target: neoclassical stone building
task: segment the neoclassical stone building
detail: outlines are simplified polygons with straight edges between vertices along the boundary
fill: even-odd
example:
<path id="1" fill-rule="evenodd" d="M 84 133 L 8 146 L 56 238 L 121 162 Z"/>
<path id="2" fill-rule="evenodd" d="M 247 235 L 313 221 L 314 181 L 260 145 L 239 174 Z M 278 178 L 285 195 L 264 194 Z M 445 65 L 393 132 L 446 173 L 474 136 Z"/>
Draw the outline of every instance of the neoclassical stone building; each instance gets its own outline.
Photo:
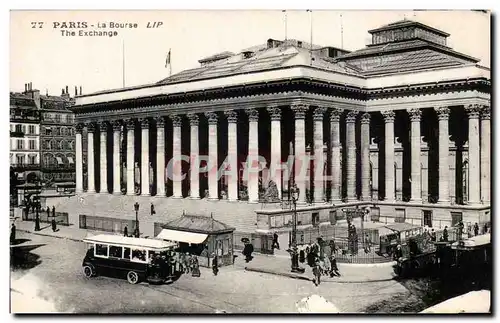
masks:
<path id="1" fill-rule="evenodd" d="M 279 199 L 288 199 L 287 189 L 294 180 L 300 192 L 298 204 L 300 228 L 334 222 L 336 210 L 353 205 L 369 206 L 371 220 L 383 222 L 407 222 L 438 227 L 454 225 L 460 220 L 471 223 L 489 221 L 490 203 L 490 98 L 491 86 L 489 69 L 479 65 L 477 59 L 455 51 L 446 45 L 447 33 L 414 21 L 402 20 L 370 31 L 373 44 L 352 53 L 333 47 L 322 47 L 295 40 L 281 41 L 270 39 L 264 44 L 237 53 L 225 52 L 200 60 L 201 67 L 184 71 L 153 84 L 100 92 L 78 96 L 74 108 L 76 123 L 76 196 L 60 206 L 74 213 L 113 219 L 133 217 L 133 203 L 139 200 L 142 229 L 152 233 L 154 225 L 186 212 L 214 217 L 245 232 L 290 230 L 291 212 L 279 203 L 264 202 L 271 180 L 276 184 Z M 249 160 L 255 160 L 262 155 L 260 165 L 270 170 L 247 174 Z M 87 160 L 82 159 L 82 128 L 87 130 Z M 87 166 L 87 190 L 83 190 L 83 163 Z M 275 171 L 277 165 L 288 161 L 291 166 L 282 171 Z M 157 215 L 149 216 L 149 203 L 155 204 Z M 198 168 L 207 164 L 214 167 L 200 174 Z M 173 178 L 168 174 L 184 174 L 183 178 Z M 226 170 L 220 179 L 216 169 Z M 188 160 L 175 163 L 183 154 Z"/>

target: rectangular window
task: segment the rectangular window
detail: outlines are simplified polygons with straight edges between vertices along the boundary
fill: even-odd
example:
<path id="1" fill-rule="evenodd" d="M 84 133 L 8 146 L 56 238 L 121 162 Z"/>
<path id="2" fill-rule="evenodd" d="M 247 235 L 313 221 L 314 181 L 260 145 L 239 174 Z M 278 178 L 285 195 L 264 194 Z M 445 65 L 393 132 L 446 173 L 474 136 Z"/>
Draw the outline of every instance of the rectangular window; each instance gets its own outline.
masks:
<path id="1" fill-rule="evenodd" d="M 35 164 L 36 160 L 36 156 L 29 156 L 28 159 L 29 164 Z"/>
<path id="2" fill-rule="evenodd" d="M 319 212 L 315 212 L 313 213 L 312 214 L 312 225 L 315 226 L 319 226 L 319 221 L 320 223 L 319 216 Z"/>
<path id="3" fill-rule="evenodd" d="M 133 249 L 132 252 L 132 261 L 141 262 L 146 262 L 146 250 L 138 249 Z"/>
<path id="4" fill-rule="evenodd" d="M 21 150 L 24 149 L 24 140 L 22 139 L 18 139 L 17 142 L 17 149 Z"/>
<path id="5" fill-rule="evenodd" d="M 432 227 L 432 211 L 428 210 L 423 210 L 423 225 L 425 226 Z"/>
<path id="6" fill-rule="evenodd" d="M 108 245 L 96 244 L 95 253 L 96 256 L 107 257 L 108 255 Z"/>
<path id="7" fill-rule="evenodd" d="M 223 241 L 223 255 L 225 255 L 229 254 L 229 241 L 230 240 L 226 239 L 224 240 Z"/>
<path id="8" fill-rule="evenodd" d="M 21 131 L 22 133 L 22 126 L 18 124 L 19 125 L 15 125 L 15 131 L 20 133 Z"/>
<path id="9" fill-rule="evenodd" d="M 24 164 L 25 160 L 25 156 L 23 155 L 18 155 L 16 156 L 17 162 L 17 164 L 22 164 L 20 165 Z"/>
<path id="10" fill-rule="evenodd" d="M 35 126 L 34 125 L 30 125 L 29 128 L 29 134 L 35 134 Z"/>
<path id="11" fill-rule="evenodd" d="M 399 223 L 404 223 L 406 219 L 405 209 L 396 209 L 396 217 L 394 222 Z"/>
<path id="12" fill-rule="evenodd" d="M 61 121 L 61 115 L 57 114 L 55 116 L 55 121 L 58 123 L 62 122 Z"/>
<path id="13" fill-rule="evenodd" d="M 45 130 L 45 134 L 47 135 L 51 135 L 52 133 L 52 129 L 50 127 L 46 127 Z"/>
<path id="14" fill-rule="evenodd" d="M 122 258 L 122 254 L 123 252 L 122 247 L 116 246 L 110 246 L 109 249 L 109 257 L 120 258 Z"/>
<path id="15" fill-rule="evenodd" d="M 451 226 L 453 227 L 457 225 L 460 221 L 463 221 L 463 214 L 460 212 L 451 212 L 451 217 L 452 221 Z"/>
<path id="16" fill-rule="evenodd" d="M 36 144 L 35 140 L 29 140 L 29 149 L 31 150 L 35 150 L 36 148 Z"/>
<path id="17" fill-rule="evenodd" d="M 127 247 L 124 247 L 123 250 L 123 258 L 126 259 L 130 260 L 131 253 L 131 249 Z"/>

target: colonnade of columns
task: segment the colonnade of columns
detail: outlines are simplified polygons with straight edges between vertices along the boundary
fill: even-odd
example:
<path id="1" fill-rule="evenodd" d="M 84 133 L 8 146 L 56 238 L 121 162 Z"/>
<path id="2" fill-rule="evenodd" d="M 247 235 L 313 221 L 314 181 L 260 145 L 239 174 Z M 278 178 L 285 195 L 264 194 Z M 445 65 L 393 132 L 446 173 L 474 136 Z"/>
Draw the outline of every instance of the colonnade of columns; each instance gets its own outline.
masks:
<path id="1" fill-rule="evenodd" d="M 395 112 L 391 110 L 370 113 L 336 108 L 314 107 L 312 113 L 313 123 L 314 179 L 306 178 L 305 174 L 306 138 L 306 116 L 311 107 L 302 103 L 295 103 L 290 106 L 294 116 L 294 181 L 300 192 L 306 192 L 306 180 L 314 182 L 311 203 L 350 201 L 371 199 L 371 178 L 370 167 L 370 129 L 373 113 L 381 113 L 384 121 L 384 135 L 385 201 L 395 202 L 396 181 L 394 169 L 395 157 Z M 87 192 L 95 193 L 94 140 L 99 140 L 100 193 L 109 193 L 108 183 L 107 150 L 108 144 L 113 146 L 112 168 L 113 176 L 111 193 L 121 194 L 120 140 L 122 125 L 126 126 L 127 145 L 126 152 L 126 195 L 135 195 L 135 128 L 138 124 L 141 130 L 140 183 L 140 195 L 150 196 L 150 158 L 149 129 L 156 125 L 156 195 L 166 196 L 165 123 L 167 116 L 158 116 L 152 119 L 146 118 L 107 121 L 99 122 L 100 136 L 94 137 L 96 123 L 87 123 Z M 167 140 L 172 140 L 173 165 L 173 198 L 183 198 L 181 178 L 174 175 L 181 173 L 181 138 L 182 117 L 188 117 L 190 127 L 190 153 L 189 160 L 191 167 L 189 172 L 190 198 L 200 199 L 199 172 L 200 158 L 199 135 L 208 135 L 208 165 L 213 165 L 208 172 L 208 198 L 218 200 L 220 195 L 218 181 L 218 144 L 222 138 L 218 138 L 217 129 L 220 116 L 227 118 L 227 169 L 227 200 L 234 201 L 239 200 L 238 147 L 238 113 L 234 110 L 226 110 L 221 114 L 213 111 L 202 114 L 169 115 L 174 130 L 167 134 Z M 490 106 L 470 105 L 465 107 L 468 116 L 469 204 L 490 203 Z M 449 163 L 449 123 L 450 107 L 435 107 L 439 126 L 438 145 L 439 203 L 450 204 Z M 422 203 L 421 146 L 422 109 L 408 109 L 411 164 L 411 202 Z M 271 105 L 266 109 L 270 116 L 271 130 L 270 161 L 266 166 L 271 170 L 270 177 L 276 185 L 280 199 L 282 194 L 283 180 L 281 151 L 282 117 L 282 107 Z M 244 110 L 248 117 L 248 152 L 247 167 L 258 168 L 259 144 L 259 109 L 249 108 Z M 83 192 L 82 124 L 76 127 L 76 192 Z M 259 202 L 259 173 L 249 170 L 247 182 L 248 202 Z M 330 116 L 329 149 L 326 161 L 323 154 L 324 136 L 324 116 L 328 112 Z M 345 166 L 342 168 L 341 115 L 345 115 Z M 327 197 L 323 171 L 325 163 L 330 166 L 328 182 L 331 193 Z M 208 133 L 200 134 L 199 119 L 202 115 L 208 122 Z M 359 161 L 356 141 L 356 122 L 360 122 L 359 151 Z M 298 203 L 307 203 L 307 195 L 300 193 Z M 113 128 L 112 140 L 107 140 L 108 126 Z M 357 176 L 360 176 L 360 195 L 357 194 Z M 342 196 L 342 185 L 346 186 L 346 197 Z M 345 172 L 346 182 L 342 182 L 342 172 Z M 356 164 L 360 162 L 360 171 L 357 172 Z"/>

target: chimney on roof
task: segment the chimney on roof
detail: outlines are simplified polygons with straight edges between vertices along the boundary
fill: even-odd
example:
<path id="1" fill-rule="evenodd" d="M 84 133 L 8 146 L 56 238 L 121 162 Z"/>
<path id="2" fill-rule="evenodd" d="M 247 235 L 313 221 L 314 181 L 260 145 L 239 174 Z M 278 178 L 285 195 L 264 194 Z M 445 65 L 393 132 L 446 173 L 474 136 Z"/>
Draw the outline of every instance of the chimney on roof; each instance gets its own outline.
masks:
<path id="1" fill-rule="evenodd" d="M 75 87 L 75 96 L 79 95 L 78 94 L 78 90 L 76 85 Z"/>
<path id="2" fill-rule="evenodd" d="M 28 84 L 26 83 L 24 84 L 25 88 L 25 91 L 24 92 L 26 93 L 28 89 L 27 90 Z"/>
<path id="3" fill-rule="evenodd" d="M 63 96 L 65 92 L 64 93 L 64 88 L 62 88 L 61 96 Z"/>
<path id="4" fill-rule="evenodd" d="M 80 95 L 82 95 L 82 86 L 80 86 Z"/>
<path id="5" fill-rule="evenodd" d="M 69 94 L 68 86 L 66 84 L 66 89 L 65 93 L 68 94 Z"/>

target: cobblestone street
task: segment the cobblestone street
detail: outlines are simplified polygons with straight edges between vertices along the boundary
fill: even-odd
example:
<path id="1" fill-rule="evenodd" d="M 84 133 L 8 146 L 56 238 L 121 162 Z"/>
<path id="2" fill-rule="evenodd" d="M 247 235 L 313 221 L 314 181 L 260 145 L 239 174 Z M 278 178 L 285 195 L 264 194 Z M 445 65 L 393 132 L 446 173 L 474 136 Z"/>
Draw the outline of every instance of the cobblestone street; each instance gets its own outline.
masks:
<path id="1" fill-rule="evenodd" d="M 243 270 L 245 264 L 241 257 L 237 258 L 235 266 L 222 267 L 218 276 L 213 276 L 210 269 L 202 268 L 200 279 L 185 275 L 172 285 L 149 285 L 145 283 L 138 285 L 130 285 L 124 280 L 106 277 L 86 279 L 81 272 L 81 264 L 85 251 L 84 243 L 64 239 L 19 232 L 18 237 L 22 243 L 14 247 L 18 256 L 11 265 L 11 292 L 14 301 L 31 292 L 36 287 L 40 297 L 52 303 L 56 311 L 63 312 L 68 311 L 78 313 L 156 313 L 160 312 L 171 313 L 213 313 L 221 310 L 234 313 L 261 313 L 296 312 L 295 303 L 303 298 L 314 294 L 322 296 L 334 304 L 343 312 L 358 312 L 373 304 L 407 292 L 405 288 L 395 281 L 389 281 L 362 283 L 342 283 L 326 282 L 317 287 L 312 282 Z M 30 312 L 30 301 L 21 306 L 21 311 Z M 20 284 L 24 280 L 31 280 L 30 285 Z"/>

